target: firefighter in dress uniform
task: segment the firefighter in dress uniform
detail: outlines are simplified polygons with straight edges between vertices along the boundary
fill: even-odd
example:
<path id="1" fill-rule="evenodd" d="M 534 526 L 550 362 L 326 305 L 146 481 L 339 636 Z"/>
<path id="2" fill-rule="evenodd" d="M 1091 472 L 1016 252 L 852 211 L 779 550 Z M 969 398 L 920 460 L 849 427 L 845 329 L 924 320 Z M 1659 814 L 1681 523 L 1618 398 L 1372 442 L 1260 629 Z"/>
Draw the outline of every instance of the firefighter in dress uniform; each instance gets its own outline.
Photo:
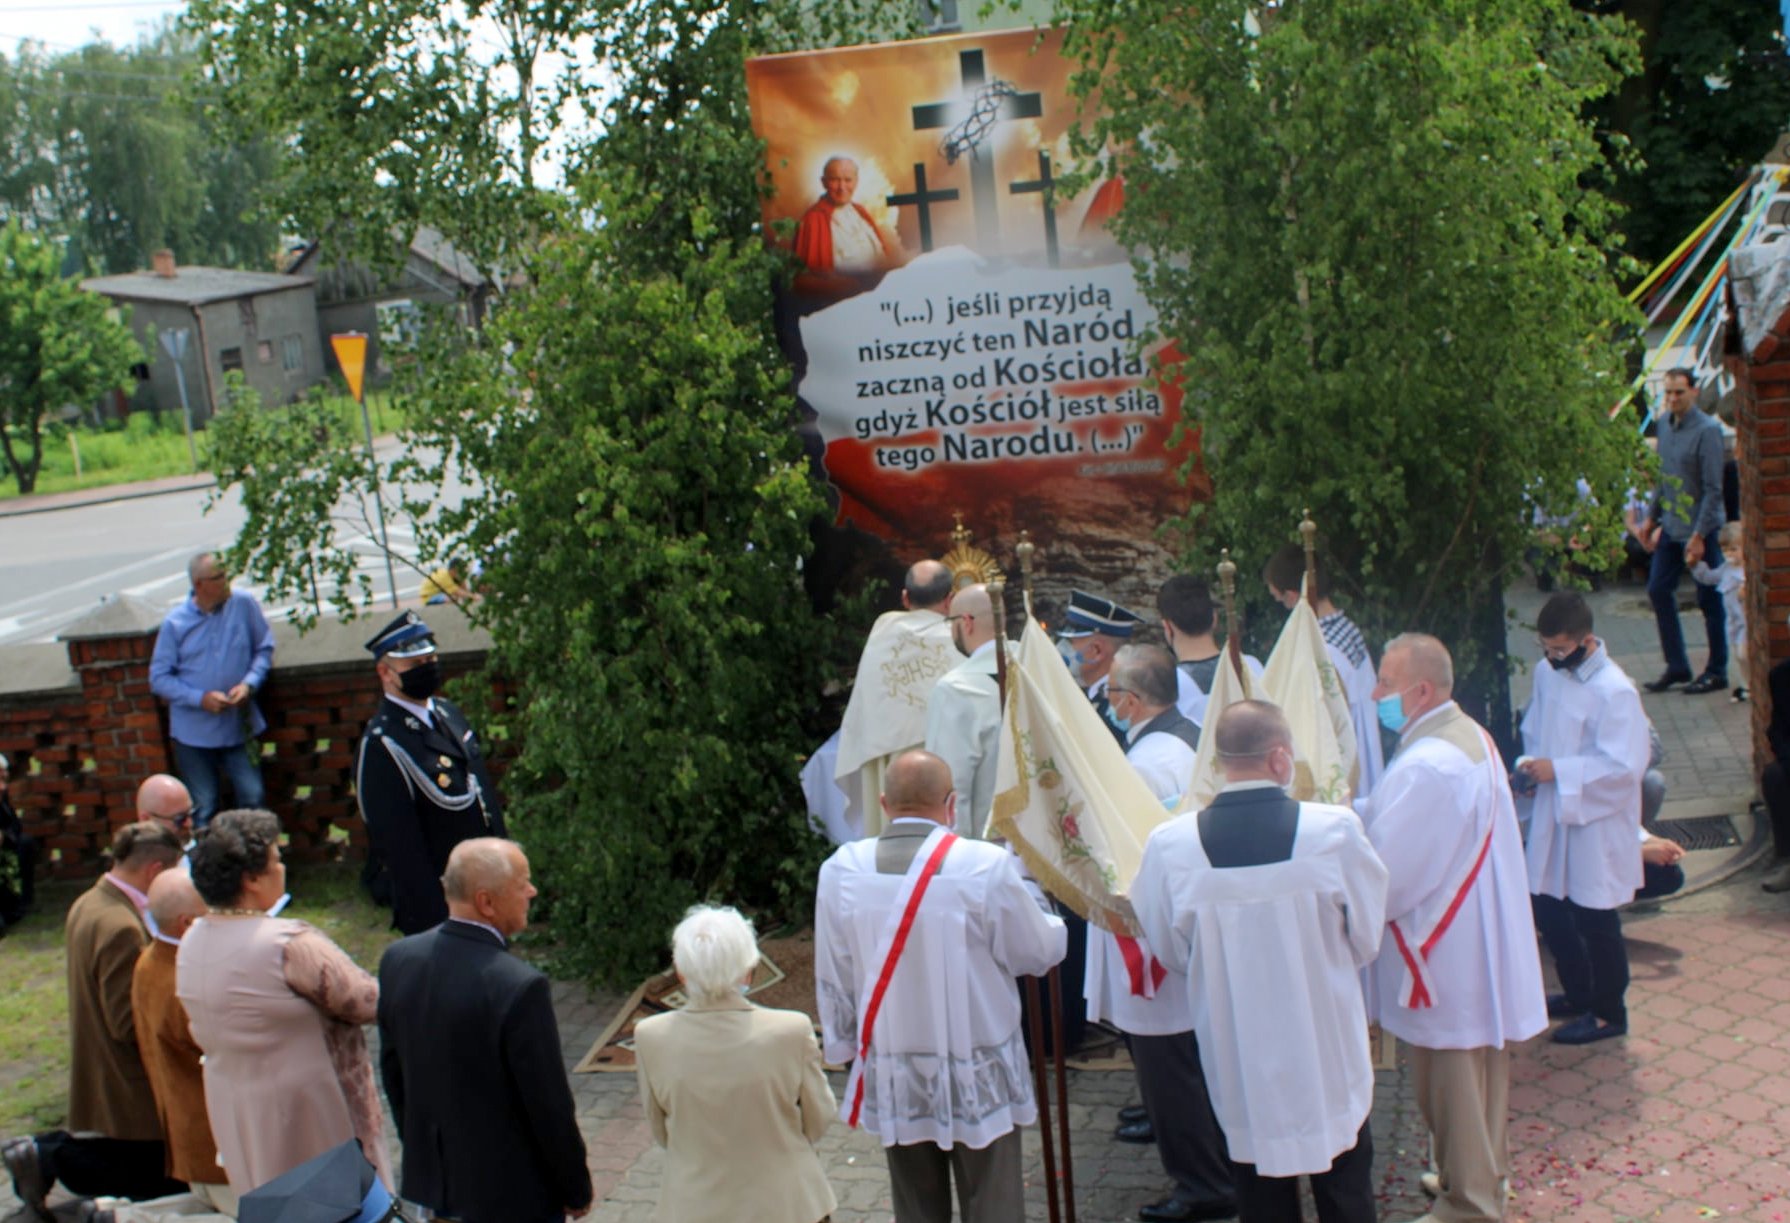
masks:
<path id="1" fill-rule="evenodd" d="M 435 694 L 441 680 L 432 631 L 414 611 L 405 611 L 368 642 L 385 696 L 378 712 L 369 722 L 359 744 L 356 777 L 357 799 L 373 848 L 389 873 L 394 926 L 406 936 L 430 929 L 448 916 L 441 880 L 452 847 L 469 837 L 506 836 L 499 797 L 489 775 L 475 731 L 459 708 Z"/>

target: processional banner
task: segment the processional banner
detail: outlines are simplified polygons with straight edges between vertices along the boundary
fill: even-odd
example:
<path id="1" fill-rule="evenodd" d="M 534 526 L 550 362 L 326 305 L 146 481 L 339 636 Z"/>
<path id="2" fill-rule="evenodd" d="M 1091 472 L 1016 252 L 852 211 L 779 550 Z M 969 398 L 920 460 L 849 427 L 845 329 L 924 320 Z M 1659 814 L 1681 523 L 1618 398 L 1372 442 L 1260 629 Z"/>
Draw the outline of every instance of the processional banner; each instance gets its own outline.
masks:
<path id="1" fill-rule="evenodd" d="M 1071 133 L 1090 111 L 1068 89 L 1076 64 L 1062 54 L 1063 31 L 1028 29 L 764 57 L 748 62 L 747 81 L 755 131 L 767 142 L 766 229 L 802 260 L 782 327 L 814 446 L 837 497 L 837 519 L 891 541 L 899 551 L 925 555 L 950 534 L 954 509 L 985 539 L 1012 538 L 1022 526 L 1056 558 L 1055 571 L 1118 578 L 1142 568 L 1165 573 L 1169 556 L 1153 529 L 1189 503 L 1175 469 L 1192 444 L 1170 448 L 1182 405 L 1178 389 L 1150 385 L 1159 342 L 1139 347 L 1157 321 L 1106 221 L 1123 201 L 1123 182 L 1114 178 L 1070 192 L 1059 181 L 1072 164 Z"/>

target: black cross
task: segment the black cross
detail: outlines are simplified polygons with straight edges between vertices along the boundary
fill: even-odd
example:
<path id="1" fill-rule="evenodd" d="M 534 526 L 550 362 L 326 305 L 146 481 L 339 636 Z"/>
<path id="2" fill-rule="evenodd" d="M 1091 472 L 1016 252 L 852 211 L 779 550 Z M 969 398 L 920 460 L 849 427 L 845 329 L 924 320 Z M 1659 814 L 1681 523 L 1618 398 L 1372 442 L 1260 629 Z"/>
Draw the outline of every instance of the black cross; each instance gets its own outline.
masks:
<path id="1" fill-rule="evenodd" d="M 917 209 L 922 254 L 933 250 L 932 227 L 930 214 L 932 202 L 957 200 L 961 194 L 956 188 L 928 191 L 925 166 L 921 163 L 914 163 L 915 188 L 913 192 L 889 195 L 884 198 L 890 206 L 914 204 Z"/>
<path id="2" fill-rule="evenodd" d="M 1041 193 L 1048 264 L 1053 267 L 1058 266 L 1058 242 L 1056 220 L 1054 208 L 1054 183 L 1049 154 L 1042 149 L 1038 152 L 1039 176 L 1036 180 L 1009 183 L 1010 194 Z"/>
<path id="3" fill-rule="evenodd" d="M 957 100 L 915 106 L 911 109 L 915 131 L 933 130 L 948 127 L 968 114 L 970 109 L 969 97 L 987 81 L 984 55 L 980 49 L 960 52 L 960 71 L 962 90 Z M 992 157 L 973 151 L 971 161 L 971 179 L 979 243 L 992 250 L 998 235 L 998 198 Z M 1040 95 L 1035 93 L 1013 94 L 1003 101 L 999 115 L 1003 119 L 1037 118 L 1043 113 Z"/>

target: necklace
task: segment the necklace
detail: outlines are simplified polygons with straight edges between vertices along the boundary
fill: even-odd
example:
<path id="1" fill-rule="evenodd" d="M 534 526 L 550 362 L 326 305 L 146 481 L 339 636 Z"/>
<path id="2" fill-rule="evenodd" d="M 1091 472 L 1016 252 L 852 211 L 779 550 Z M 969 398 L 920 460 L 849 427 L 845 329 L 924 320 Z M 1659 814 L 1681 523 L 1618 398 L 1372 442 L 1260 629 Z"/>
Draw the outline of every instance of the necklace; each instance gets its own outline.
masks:
<path id="1" fill-rule="evenodd" d="M 208 912 L 215 916 L 250 916 L 263 917 L 267 915 L 264 910 L 244 907 L 211 907 Z"/>

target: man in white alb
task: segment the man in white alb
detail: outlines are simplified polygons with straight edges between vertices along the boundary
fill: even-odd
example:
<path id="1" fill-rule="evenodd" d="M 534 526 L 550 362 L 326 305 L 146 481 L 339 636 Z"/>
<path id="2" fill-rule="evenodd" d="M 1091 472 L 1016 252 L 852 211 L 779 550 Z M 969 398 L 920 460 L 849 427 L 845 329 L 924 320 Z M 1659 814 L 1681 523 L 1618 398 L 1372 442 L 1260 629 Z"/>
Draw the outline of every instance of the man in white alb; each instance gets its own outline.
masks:
<path id="1" fill-rule="evenodd" d="M 1089 1021 L 1105 1021 L 1126 1035 L 1145 1111 L 1144 1119 L 1128 1121 L 1123 1113 L 1115 1137 L 1123 1141 L 1155 1141 L 1164 1171 L 1174 1184 L 1168 1197 L 1142 1206 L 1137 1216 L 1146 1223 L 1179 1223 L 1186 1220 L 1228 1218 L 1235 1212 L 1230 1168 L 1201 1067 L 1201 1050 L 1195 1035 L 1194 1005 L 1183 966 L 1175 971 L 1152 955 L 1150 941 L 1091 928 L 1088 933 L 1084 987 Z M 1114 714 L 1129 724 L 1127 758 L 1165 809 L 1172 809 L 1192 780 L 1199 730 L 1175 708 L 1176 672 L 1174 657 L 1158 646 L 1130 645 L 1120 648 L 1113 661 L 1107 690 Z"/>
<path id="2" fill-rule="evenodd" d="M 915 563 L 906 573 L 900 611 L 888 611 L 877 618 L 861 654 L 852 691 L 841 725 L 834 776 L 864 834 L 873 835 L 881 829 L 880 797 L 884 770 L 897 754 L 923 746 L 925 739 L 927 705 L 934 683 L 961 660 L 952 641 L 952 623 L 946 619 L 953 592 L 953 574 L 943 563 L 929 559 Z"/>
<path id="3" fill-rule="evenodd" d="M 1242 1223 L 1298 1223 L 1301 1217 L 1297 1177 L 1309 1175 L 1320 1223 L 1374 1223 L 1370 1124 L 1374 1079 L 1358 968 L 1375 958 L 1383 928 L 1387 873 L 1354 812 L 1345 807 L 1293 801 L 1285 791 L 1295 771 L 1291 728 L 1276 705 L 1240 700 L 1219 714 L 1211 729 L 1227 783 L 1209 807 L 1154 829 L 1130 893 L 1151 947 L 1189 996 L 1205 1077 L 1232 1159 L 1238 1215 Z"/>
<path id="4" fill-rule="evenodd" d="M 1001 708 L 998 688 L 996 626 L 990 597 L 984 585 L 967 586 L 953 597 L 948 619 L 954 644 L 962 659 L 935 683 L 928 699 L 924 749 L 944 760 L 955 785 L 962 834 L 979 839 L 985 833 L 993 802 Z"/>
<path id="5" fill-rule="evenodd" d="M 1042 911 L 1021 879 L 1015 856 L 1000 846 L 953 835 L 957 800 L 946 764 L 922 750 L 899 756 L 886 773 L 883 834 L 840 847 L 820 869 L 815 916 L 815 969 L 824 1054 L 833 1064 L 852 1064 L 840 1107 L 843 1120 L 879 1135 L 887 1155 L 896 1223 L 951 1223 L 953 1181 L 963 1223 L 1008 1223 L 1025 1217 L 1018 1127 L 1036 1122 L 1037 1108 L 1021 1026 L 1017 976 L 1043 975 L 1064 956 L 1065 934 L 1061 920 Z"/>
<path id="6" fill-rule="evenodd" d="M 1365 809 L 1368 836 L 1388 870 L 1387 927 L 1374 973 L 1381 1026 L 1410 1045 L 1417 1104 L 1431 1132 L 1440 1191 L 1428 1219 L 1454 1223 L 1502 1219 L 1509 1158 L 1507 1141 L 1509 1048 L 1546 1028 L 1546 1009 L 1519 829 L 1505 767 L 1489 735 L 1452 701 L 1453 667 L 1447 648 L 1432 636 L 1407 632 L 1386 645 L 1374 694 L 1381 723 L 1400 735 L 1399 747 Z"/>
<path id="7" fill-rule="evenodd" d="M 1554 959 L 1563 992 L 1547 999 L 1549 1016 L 1571 1020 L 1552 1035 L 1559 1044 L 1583 1044 L 1624 1035 L 1628 1026 L 1624 999 L 1630 971 L 1618 911 L 1645 882 L 1640 854 L 1642 781 L 1650 756 L 1648 724 L 1637 689 L 1595 635 L 1592 609 L 1576 591 L 1552 595 L 1538 613 L 1537 630 L 1547 666 L 1535 668 L 1533 695 L 1521 723 L 1526 760 L 1519 762 L 1516 780 L 1526 792 L 1518 805 L 1528 810 L 1527 864 L 1536 925 Z"/>

